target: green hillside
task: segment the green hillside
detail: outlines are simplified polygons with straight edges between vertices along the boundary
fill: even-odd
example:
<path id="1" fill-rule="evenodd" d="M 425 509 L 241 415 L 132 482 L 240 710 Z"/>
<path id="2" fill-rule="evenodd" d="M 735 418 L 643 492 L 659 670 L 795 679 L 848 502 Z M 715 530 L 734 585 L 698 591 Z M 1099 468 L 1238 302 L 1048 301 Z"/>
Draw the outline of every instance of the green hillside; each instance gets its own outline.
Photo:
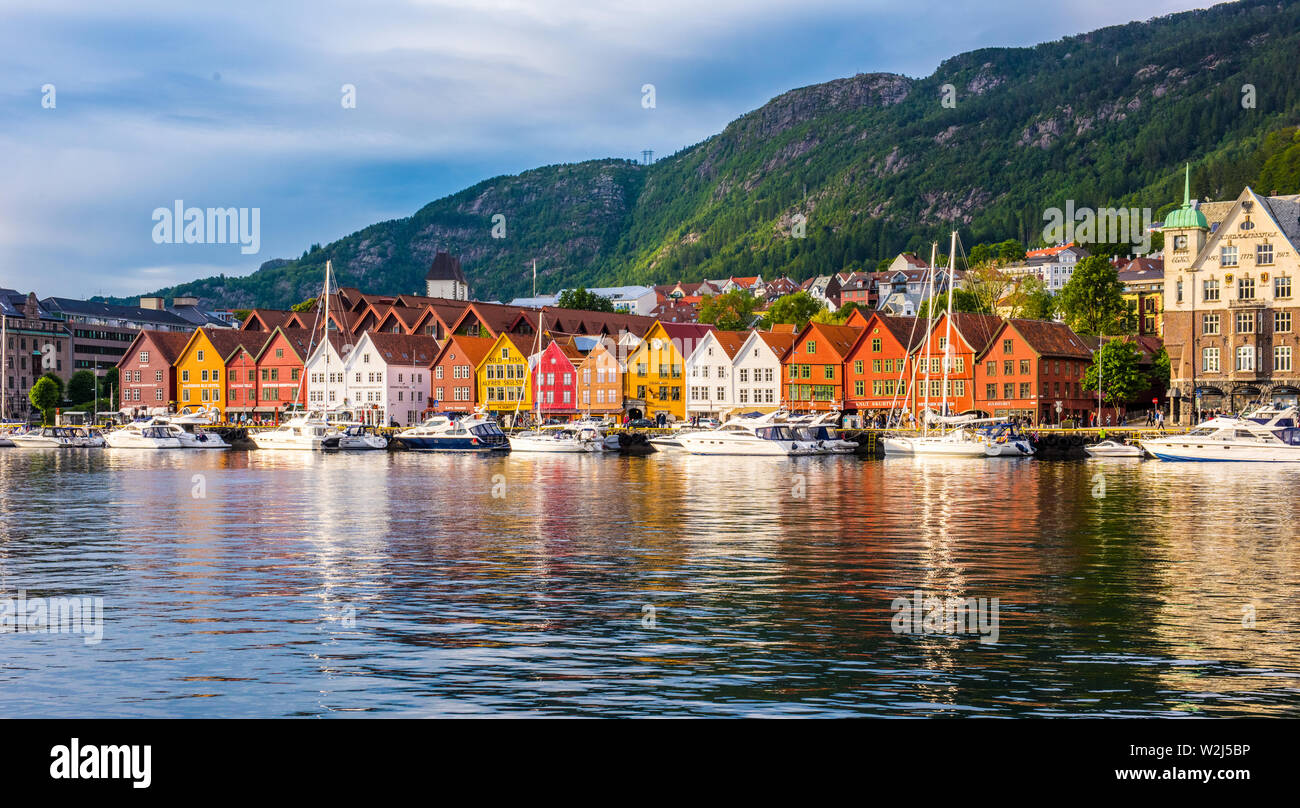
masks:
<path id="1" fill-rule="evenodd" d="M 1181 196 L 1181 165 L 1193 164 L 1193 193 L 1203 198 L 1233 197 L 1248 182 L 1264 192 L 1300 192 L 1300 144 L 1291 128 L 1300 122 L 1300 86 L 1294 69 L 1300 48 L 1300 4 L 1249 0 L 1105 29 L 1029 48 L 981 50 L 950 58 L 926 79 L 868 73 L 788 92 L 731 123 L 722 133 L 646 167 L 617 159 L 551 166 L 486 181 L 429 204 L 409 218 L 378 223 L 291 261 L 270 261 L 250 276 L 207 278 L 156 292 L 163 295 L 192 294 L 220 306 L 286 306 L 316 293 L 325 259 L 331 257 L 343 283 L 376 292 L 416 292 L 436 250 L 460 254 L 475 297 L 504 300 L 531 292 L 531 260 L 538 261 L 540 289 L 788 273 L 797 279 L 852 267 L 869 267 L 903 249 L 920 250 L 956 223 L 966 244 L 1016 238 L 1032 243 L 1040 236 L 1046 207 L 1126 205 L 1158 209 Z M 806 238 L 791 238 L 791 220 L 797 213 L 807 217 Z M 491 216 L 506 215 L 507 238 L 493 239 Z M 947 84 L 956 90 L 955 108 L 940 104 Z M 1246 84 L 1254 86 L 1254 108 L 1242 107 Z"/>

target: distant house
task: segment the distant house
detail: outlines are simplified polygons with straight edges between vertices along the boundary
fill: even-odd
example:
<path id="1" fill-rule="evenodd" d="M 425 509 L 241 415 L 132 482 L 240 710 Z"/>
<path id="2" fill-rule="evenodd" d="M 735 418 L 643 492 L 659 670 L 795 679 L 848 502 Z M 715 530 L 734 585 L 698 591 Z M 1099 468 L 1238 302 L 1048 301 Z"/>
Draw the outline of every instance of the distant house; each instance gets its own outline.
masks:
<path id="1" fill-rule="evenodd" d="M 807 279 L 802 285 L 802 289 L 833 312 L 838 309 L 840 302 L 840 280 L 834 275 L 823 275 Z"/>
<path id="2" fill-rule="evenodd" d="M 1002 268 L 1003 273 L 1015 277 L 1033 276 L 1042 280 L 1048 290 L 1054 293 L 1059 291 L 1069 280 L 1078 261 L 1090 254 L 1087 250 L 1072 243 L 1027 251 L 1024 261 L 1008 265 Z"/>
<path id="3" fill-rule="evenodd" d="M 460 259 L 440 251 L 436 255 L 426 275 L 426 292 L 428 297 L 456 300 L 469 300 L 469 287 L 461 268 Z"/>
<path id="4" fill-rule="evenodd" d="M 1126 263 L 1118 272 L 1118 278 L 1124 285 L 1124 297 L 1129 303 L 1135 316 L 1138 334 L 1142 336 L 1163 336 L 1163 322 L 1164 264 L 1163 259 L 1139 257 Z"/>

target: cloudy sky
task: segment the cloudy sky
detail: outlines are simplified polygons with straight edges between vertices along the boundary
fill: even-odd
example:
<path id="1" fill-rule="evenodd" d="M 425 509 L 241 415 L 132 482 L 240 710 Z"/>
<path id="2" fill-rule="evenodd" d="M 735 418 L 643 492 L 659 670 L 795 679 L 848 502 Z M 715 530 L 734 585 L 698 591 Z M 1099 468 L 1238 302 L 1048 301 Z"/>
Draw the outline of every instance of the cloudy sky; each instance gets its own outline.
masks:
<path id="1" fill-rule="evenodd" d="M 731 120 L 786 90 L 860 72 L 886 71 L 924 77 L 946 57 L 979 47 L 1027 45 L 1114 24 L 1210 4 L 1186 0 L 989 0 L 985 3 L 881 0 L 660 0 L 656 2 L 529 0 L 227 0 L 199 3 L 171 0 L 5 0 L 0 16 L 0 285 L 45 295 L 135 294 L 215 273 L 247 274 L 268 258 L 292 257 L 374 222 L 409 215 L 423 204 L 485 178 L 547 164 L 610 156 L 638 158 L 643 148 L 664 156 L 714 134 Z M 259 208 L 260 252 L 245 256 L 238 245 L 155 244 L 152 213 L 179 200 L 188 206 Z M 642 108 L 642 86 L 655 85 L 655 109 Z M 344 108 L 344 84 L 355 87 L 355 108 Z"/>

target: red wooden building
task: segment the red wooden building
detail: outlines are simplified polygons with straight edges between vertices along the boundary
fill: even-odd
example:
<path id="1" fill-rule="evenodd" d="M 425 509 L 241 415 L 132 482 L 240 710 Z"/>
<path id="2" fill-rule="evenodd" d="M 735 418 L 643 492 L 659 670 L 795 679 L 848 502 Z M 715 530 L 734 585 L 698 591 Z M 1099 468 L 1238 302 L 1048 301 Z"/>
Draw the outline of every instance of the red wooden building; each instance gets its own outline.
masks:
<path id="1" fill-rule="evenodd" d="M 491 349 L 496 340 L 490 338 L 452 334 L 443 342 L 431 365 L 432 386 L 430 396 L 433 401 L 432 408 L 435 412 L 469 413 L 475 409 L 477 384 L 475 370 Z"/>
<path id="2" fill-rule="evenodd" d="M 166 410 L 174 405 L 177 399 L 175 361 L 191 339 L 192 333 L 149 330 L 141 330 L 117 364 L 120 388 L 120 407 L 122 411 L 143 414 L 146 410 L 155 409 Z"/>
<path id="3" fill-rule="evenodd" d="M 880 413 L 908 409 L 908 392 L 913 370 L 911 352 L 924 341 L 927 325 L 924 320 L 913 317 L 883 315 L 877 311 L 865 316 L 855 310 L 846 325 L 861 325 L 864 334 L 845 361 L 845 413 L 854 413 L 859 424 Z"/>
<path id="4" fill-rule="evenodd" d="M 257 395 L 256 410 L 265 413 L 281 411 L 295 404 L 306 404 L 307 390 L 302 378 L 312 335 L 311 329 L 295 329 L 277 328 L 256 355 L 257 383 Z"/>
<path id="5" fill-rule="evenodd" d="M 848 325 L 832 325 L 814 322 L 809 322 L 796 337 L 791 349 L 782 360 L 782 380 L 783 406 L 793 412 L 843 410 L 845 401 L 844 366 L 863 333 L 863 329 Z"/>
<path id="6" fill-rule="evenodd" d="M 1058 423 L 1065 418 L 1082 419 L 1095 408 L 1095 399 L 1082 389 L 1083 378 L 1092 360 L 1091 352 L 1083 340 L 1063 323 L 1033 320 L 1009 319 L 1004 322 L 980 356 L 975 371 L 976 407 L 995 416 L 1022 416 L 1036 423 Z"/>
<path id="7" fill-rule="evenodd" d="M 575 415 L 579 412 L 577 366 L 582 363 L 583 355 L 575 346 L 568 342 L 551 341 L 537 356 L 531 372 L 534 407 L 541 413 L 542 417 Z"/>
<path id="8" fill-rule="evenodd" d="M 947 312 L 936 319 L 929 335 L 929 357 L 928 376 L 926 365 L 926 341 L 922 340 L 912 355 L 914 393 L 912 404 L 916 413 L 925 410 L 927 403 L 931 410 L 938 412 L 943 404 L 945 363 L 946 358 L 948 388 L 947 399 L 948 413 L 956 414 L 975 409 L 975 380 L 974 369 L 976 358 L 985 351 L 1002 325 L 1002 319 L 998 316 L 957 312 L 952 315 L 952 326 L 949 330 Z M 951 351 L 947 343 L 951 335 Z"/>

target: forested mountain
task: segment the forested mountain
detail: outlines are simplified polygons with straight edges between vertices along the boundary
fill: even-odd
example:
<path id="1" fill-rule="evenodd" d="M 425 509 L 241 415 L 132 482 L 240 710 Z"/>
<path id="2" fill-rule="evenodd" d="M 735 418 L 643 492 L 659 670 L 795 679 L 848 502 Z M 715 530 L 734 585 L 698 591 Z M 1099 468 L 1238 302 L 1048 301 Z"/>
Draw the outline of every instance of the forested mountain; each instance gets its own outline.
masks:
<path id="1" fill-rule="evenodd" d="M 248 277 L 207 278 L 156 293 L 189 294 L 225 307 L 285 306 L 315 294 L 326 258 L 332 258 L 342 283 L 377 292 L 413 292 L 422 289 L 424 271 L 438 249 L 460 254 L 475 298 L 495 299 L 530 293 L 532 259 L 538 263 L 540 289 L 788 273 L 797 279 L 847 268 L 874 268 L 878 260 L 908 248 L 919 252 L 956 223 L 966 244 L 1014 238 L 1033 243 L 1044 228 L 1043 210 L 1072 198 L 1077 206 L 1161 207 L 1181 198 L 1183 162 L 1193 163 L 1192 193 L 1203 198 L 1231 198 L 1247 183 L 1266 193 L 1300 192 L 1300 112 L 1296 54 L 1300 53 L 1300 3 L 1247 0 L 1097 31 L 1027 48 L 990 48 L 955 56 L 922 80 L 888 74 L 863 74 L 788 92 L 731 123 L 720 134 L 648 166 L 617 159 L 553 166 L 491 179 L 427 205 L 409 218 L 379 223 L 290 261 L 270 261 Z M 505 215 L 507 238 L 492 239 L 492 216 Z M 806 217 L 806 237 L 792 238 L 797 214 Z"/>

